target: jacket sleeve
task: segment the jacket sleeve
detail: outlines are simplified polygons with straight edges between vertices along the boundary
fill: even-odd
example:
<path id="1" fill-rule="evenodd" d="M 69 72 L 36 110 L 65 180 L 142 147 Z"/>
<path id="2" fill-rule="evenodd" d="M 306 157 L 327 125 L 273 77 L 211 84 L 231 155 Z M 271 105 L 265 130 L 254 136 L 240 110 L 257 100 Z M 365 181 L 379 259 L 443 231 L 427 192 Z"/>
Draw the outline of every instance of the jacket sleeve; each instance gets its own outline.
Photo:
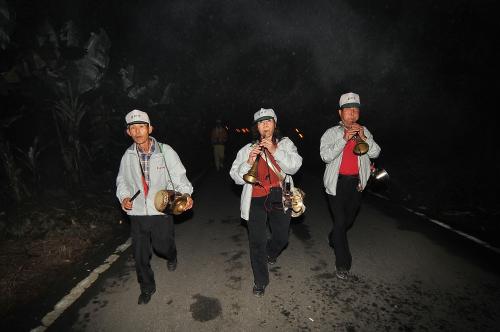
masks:
<path id="1" fill-rule="evenodd" d="M 127 184 L 125 172 L 126 172 L 126 156 L 124 155 L 121 160 L 118 174 L 116 180 L 116 187 L 117 185 L 116 195 L 120 203 L 126 198 L 132 196 L 130 192 L 130 186 Z"/>
<path id="2" fill-rule="evenodd" d="M 335 135 L 334 129 L 330 128 L 325 132 L 321 138 L 320 145 L 320 155 L 322 159 L 325 163 L 330 163 L 341 155 L 346 143 L 342 135 Z"/>
<path id="3" fill-rule="evenodd" d="M 365 142 L 368 144 L 369 148 L 368 152 L 367 154 L 369 158 L 376 158 L 379 156 L 381 149 L 378 144 L 374 141 L 373 136 L 368 130 L 365 126 L 364 131 L 364 133 L 367 138 Z"/>
<path id="4" fill-rule="evenodd" d="M 287 174 L 292 175 L 296 173 L 300 168 L 302 164 L 302 157 L 298 153 L 296 146 L 294 144 L 289 138 L 285 137 L 279 143 L 276 151 L 273 156 L 283 172 Z"/>
<path id="5" fill-rule="evenodd" d="M 188 179 L 186 174 L 186 170 L 181 161 L 178 155 L 170 146 L 163 144 L 162 147 L 164 151 L 167 164 L 168 170 L 172 179 L 172 181 L 175 186 L 174 190 L 175 190 L 181 193 L 186 193 L 191 195 L 193 192 L 193 187 Z"/>
<path id="6" fill-rule="evenodd" d="M 241 185 L 247 183 L 243 180 L 243 176 L 250 170 L 251 166 L 247 163 L 249 152 L 249 145 L 246 145 L 238 151 L 236 158 L 233 162 L 232 166 L 230 170 L 230 175 L 236 184 Z"/>

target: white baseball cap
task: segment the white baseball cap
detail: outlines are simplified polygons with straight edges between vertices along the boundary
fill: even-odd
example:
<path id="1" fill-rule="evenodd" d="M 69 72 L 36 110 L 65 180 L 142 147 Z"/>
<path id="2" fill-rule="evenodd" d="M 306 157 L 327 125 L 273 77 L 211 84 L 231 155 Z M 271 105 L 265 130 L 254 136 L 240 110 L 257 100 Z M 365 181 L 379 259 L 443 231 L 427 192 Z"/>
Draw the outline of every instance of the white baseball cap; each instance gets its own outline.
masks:
<path id="1" fill-rule="evenodd" d="M 358 109 L 361 105 L 360 104 L 360 98 L 358 94 L 351 92 L 343 94 L 340 98 L 339 103 L 340 108 L 353 107 L 357 107 Z"/>
<path id="2" fill-rule="evenodd" d="M 150 125 L 150 121 L 149 117 L 147 113 L 136 109 L 134 109 L 125 116 L 125 121 L 126 119 L 127 126 L 130 125 L 140 123 L 145 123 L 149 125 Z"/>
<path id="3" fill-rule="evenodd" d="M 276 123 L 277 122 L 277 118 L 275 113 L 273 109 L 266 109 L 262 108 L 254 114 L 254 123 L 268 119 L 274 119 Z"/>

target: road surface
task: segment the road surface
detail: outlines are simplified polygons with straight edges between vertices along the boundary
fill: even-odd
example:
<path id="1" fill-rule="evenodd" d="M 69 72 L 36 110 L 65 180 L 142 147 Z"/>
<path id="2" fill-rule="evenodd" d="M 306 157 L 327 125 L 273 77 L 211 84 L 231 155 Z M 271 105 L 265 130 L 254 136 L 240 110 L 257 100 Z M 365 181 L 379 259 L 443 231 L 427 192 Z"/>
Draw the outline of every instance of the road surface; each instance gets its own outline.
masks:
<path id="1" fill-rule="evenodd" d="M 297 180 L 305 192 L 307 209 L 304 218 L 292 221 L 289 244 L 270 271 L 270 283 L 263 299 L 252 295 L 253 280 L 249 258 L 247 231 L 239 216 L 239 195 L 241 187 L 233 185 L 227 172 L 212 172 L 207 174 L 195 189 L 195 208 L 189 219 L 177 222 L 176 231 L 179 264 L 176 271 L 169 272 L 163 259 L 153 255 L 152 264 L 158 289 L 148 305 L 137 305 L 139 291 L 130 248 L 123 252 L 110 269 L 100 275 L 98 280 L 49 327 L 49 331 L 359 331 L 500 331 L 500 274 L 498 268 L 498 255 L 427 222 L 423 219 L 373 196 L 365 195 L 363 206 L 349 235 L 353 259 L 352 278 L 347 281 L 336 280 L 333 253 L 327 242 L 327 235 L 331 227 L 331 220 L 322 185 L 321 174 L 304 174 Z"/>

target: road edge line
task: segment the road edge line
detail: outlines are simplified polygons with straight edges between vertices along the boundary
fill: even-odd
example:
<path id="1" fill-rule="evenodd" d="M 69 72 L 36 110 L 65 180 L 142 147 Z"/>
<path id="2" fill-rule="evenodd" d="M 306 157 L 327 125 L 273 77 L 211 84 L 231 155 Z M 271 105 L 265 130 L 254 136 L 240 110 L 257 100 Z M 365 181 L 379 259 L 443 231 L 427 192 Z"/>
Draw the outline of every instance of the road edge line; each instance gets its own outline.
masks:
<path id="1" fill-rule="evenodd" d="M 423 213 L 414 210 L 407 207 L 403 205 L 399 205 L 403 208 L 409 212 L 425 219 L 441 227 L 451 231 L 459 235 L 480 245 L 500 255 L 500 249 L 488 243 L 462 231 L 456 229 L 447 224 L 435 219 L 431 218 Z M 392 201 L 388 197 L 374 192 L 370 192 L 370 194 L 379 198 L 389 201 Z"/>
<path id="2" fill-rule="evenodd" d="M 30 330 L 32 332 L 40 332 L 44 331 L 70 306 L 83 294 L 88 287 L 89 287 L 98 279 L 99 275 L 108 270 L 115 261 L 119 258 L 122 253 L 130 247 L 131 243 L 131 238 L 129 237 L 125 242 L 117 247 L 113 253 L 105 259 L 103 264 L 100 265 L 90 272 L 88 276 L 82 280 L 66 295 L 54 305 L 54 309 L 45 315 L 41 320 L 41 325 Z"/>

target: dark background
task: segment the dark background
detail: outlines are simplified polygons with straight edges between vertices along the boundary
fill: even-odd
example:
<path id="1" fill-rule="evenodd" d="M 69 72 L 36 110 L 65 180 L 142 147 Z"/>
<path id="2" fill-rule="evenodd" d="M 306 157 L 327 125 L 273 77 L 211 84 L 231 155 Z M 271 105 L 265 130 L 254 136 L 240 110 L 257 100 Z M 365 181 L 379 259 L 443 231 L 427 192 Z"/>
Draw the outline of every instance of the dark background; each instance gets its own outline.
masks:
<path id="1" fill-rule="evenodd" d="M 325 166 L 319 156 L 319 140 L 324 131 L 338 122 L 338 99 L 343 92 L 353 91 L 361 95 L 362 108 L 360 123 L 367 126 L 383 150 L 375 165 L 385 168 L 391 176 L 390 184 L 371 186 L 397 202 L 422 211 L 493 243 L 499 243 L 499 199 L 495 192 L 499 155 L 496 148 L 495 122 L 491 118 L 497 107 L 497 14 L 493 9 L 493 1 L 307 1 L 117 1 L 29 1 L 0 1 L 9 14 L 0 21 L 3 30 L 9 38 L 0 51 L 2 79 L 0 86 L 2 102 L 2 177 L 5 184 L 1 199 L 1 231 L 8 232 L 17 221 L 16 212 L 25 202 L 57 195 L 62 199 L 75 193 L 103 190 L 112 196 L 120 157 L 131 141 L 124 134 L 124 115 L 134 107 L 149 112 L 155 127 L 154 137 L 170 144 L 178 151 L 190 174 L 212 164 L 208 136 L 216 118 L 221 118 L 230 131 L 227 159 L 231 162 L 237 149 L 251 138 L 237 132 L 235 128 L 250 127 L 253 113 L 262 107 L 273 108 L 278 116 L 278 125 L 297 145 L 304 160 L 303 170 L 322 175 Z M 69 93 L 60 91 L 54 81 L 68 81 L 78 76 L 71 67 L 85 56 L 85 40 L 102 28 L 109 38 L 110 46 L 105 53 L 106 62 L 91 89 L 72 92 L 87 110 L 75 128 L 66 127 L 54 117 L 54 104 L 68 98 Z M 68 20 L 73 20 L 80 42 L 77 46 L 36 42 L 40 36 L 47 36 L 47 23 L 58 34 Z M 119 70 L 134 65 L 133 86 L 144 87 L 157 75 L 157 85 L 135 98 L 122 88 Z M 34 53 L 44 59 L 47 67 L 35 68 Z M 70 166 L 61 160 L 66 154 L 79 160 Z M 60 137 L 69 137 L 72 144 L 64 148 Z M 29 159 L 29 147 L 38 147 L 36 156 Z M 46 73 L 52 65 L 57 79 Z M 300 139 L 295 129 L 299 129 L 305 138 Z M 168 85 L 167 100 L 161 100 Z M 14 71 L 19 79 L 11 79 Z"/>

